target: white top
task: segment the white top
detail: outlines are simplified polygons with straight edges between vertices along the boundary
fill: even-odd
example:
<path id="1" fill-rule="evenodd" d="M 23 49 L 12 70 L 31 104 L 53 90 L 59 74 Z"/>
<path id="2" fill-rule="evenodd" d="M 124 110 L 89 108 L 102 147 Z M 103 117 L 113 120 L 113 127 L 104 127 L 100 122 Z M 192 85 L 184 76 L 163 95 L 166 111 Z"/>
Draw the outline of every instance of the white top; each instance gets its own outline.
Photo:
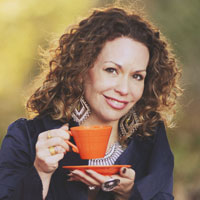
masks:
<path id="1" fill-rule="evenodd" d="M 103 165 L 101 166 L 108 165 L 114 165 L 115 162 L 122 153 L 124 151 L 121 145 L 117 142 L 113 144 L 106 153 L 105 157 L 104 158 L 94 159 L 90 159 L 88 163 L 88 165 Z"/>

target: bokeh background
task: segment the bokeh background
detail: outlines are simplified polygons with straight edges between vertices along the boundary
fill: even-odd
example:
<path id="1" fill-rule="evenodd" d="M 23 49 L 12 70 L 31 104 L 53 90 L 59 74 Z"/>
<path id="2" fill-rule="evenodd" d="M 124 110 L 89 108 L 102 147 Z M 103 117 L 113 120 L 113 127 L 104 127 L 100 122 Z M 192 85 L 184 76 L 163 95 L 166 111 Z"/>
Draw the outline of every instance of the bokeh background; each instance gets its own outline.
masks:
<path id="1" fill-rule="evenodd" d="M 91 8 L 103 6 L 114 1 L 96 0 L 41 0 L 0 0 L 0 145 L 9 124 L 20 117 L 26 117 L 24 106 L 25 102 L 25 98 L 29 91 L 29 87 L 32 83 L 35 76 L 40 72 L 38 51 L 39 45 L 44 48 L 48 46 L 48 42 L 53 36 L 62 34 L 68 25 L 75 23 L 81 18 L 88 15 Z M 168 137 L 175 157 L 174 184 L 174 194 L 176 200 L 195 200 L 200 199 L 200 136 L 199 132 L 200 128 L 199 116 L 200 110 L 200 65 L 199 67 L 200 59 L 200 27 L 199 23 L 200 15 L 200 0 L 138 0 L 126 1 L 121 0 L 121 4 L 131 4 L 142 10 L 146 10 L 150 18 L 168 38 L 183 68 L 182 86 L 184 89 L 184 95 L 181 99 L 181 106 L 176 118 L 177 122 L 177 127 L 173 129 L 168 129 Z"/>

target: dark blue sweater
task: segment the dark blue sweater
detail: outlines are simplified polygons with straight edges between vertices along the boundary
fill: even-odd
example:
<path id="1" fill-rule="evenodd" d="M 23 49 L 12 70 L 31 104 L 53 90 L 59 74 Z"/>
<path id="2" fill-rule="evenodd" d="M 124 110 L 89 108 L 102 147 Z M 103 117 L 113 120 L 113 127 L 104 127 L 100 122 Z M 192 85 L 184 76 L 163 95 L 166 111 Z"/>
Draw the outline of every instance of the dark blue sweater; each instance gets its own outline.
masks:
<path id="1" fill-rule="evenodd" d="M 52 129 L 59 128 L 63 124 L 59 121 L 55 121 L 46 116 L 41 118 L 36 118 L 32 120 L 20 119 L 13 123 L 9 126 L 7 134 L 4 138 L 0 152 L 0 200 L 38 200 L 42 199 L 42 184 L 38 174 L 33 165 L 35 157 L 35 145 L 39 134 L 44 131 Z M 150 139 L 142 139 L 138 137 L 134 137 L 130 142 L 127 148 L 117 160 L 115 164 L 130 164 L 136 173 L 135 185 L 134 185 L 130 199 L 133 200 L 170 200 L 174 199 L 172 194 L 173 182 L 173 155 L 170 149 L 167 138 L 164 125 L 163 123 L 159 123 L 156 129 L 154 136 Z M 80 182 L 68 182 L 67 170 L 62 168 L 63 165 L 87 165 L 89 160 L 82 160 L 78 154 L 69 151 L 60 162 L 58 168 L 53 175 L 51 181 L 47 197 L 46 200 L 85 200 L 88 198 L 86 185 Z M 106 192 L 100 191 L 97 199 L 108 200 L 114 199 L 112 192 Z M 75 122 L 71 122 L 69 126 L 76 126 Z"/>

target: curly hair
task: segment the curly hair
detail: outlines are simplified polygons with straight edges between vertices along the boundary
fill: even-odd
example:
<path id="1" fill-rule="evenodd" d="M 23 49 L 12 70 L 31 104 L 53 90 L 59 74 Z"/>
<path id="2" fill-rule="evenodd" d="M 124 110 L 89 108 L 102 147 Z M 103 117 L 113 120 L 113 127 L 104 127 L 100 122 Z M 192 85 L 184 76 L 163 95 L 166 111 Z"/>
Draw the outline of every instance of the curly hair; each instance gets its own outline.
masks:
<path id="1" fill-rule="evenodd" d="M 156 127 L 158 121 L 165 121 L 168 125 L 175 113 L 175 107 L 177 98 L 181 92 L 178 82 L 181 72 L 177 65 L 175 57 L 172 52 L 167 41 L 160 33 L 157 28 L 142 16 L 133 11 L 129 11 L 118 7 L 111 7 L 107 8 L 94 10 L 92 14 L 87 18 L 83 19 L 79 24 L 74 26 L 60 37 L 57 47 L 51 48 L 48 52 L 48 59 L 44 59 L 46 63 L 44 65 L 49 69 L 45 73 L 45 79 L 43 83 L 33 94 L 29 99 L 27 103 L 27 109 L 40 115 L 45 114 L 50 115 L 53 119 L 67 121 L 71 120 L 71 114 L 83 93 L 83 77 L 93 65 L 101 51 L 107 41 L 111 41 L 119 37 L 129 37 L 136 41 L 143 43 L 148 48 L 150 55 L 147 71 L 147 75 L 145 79 L 144 91 L 142 96 L 135 106 L 141 123 L 139 134 L 142 136 L 148 136 L 152 134 L 152 130 Z"/>

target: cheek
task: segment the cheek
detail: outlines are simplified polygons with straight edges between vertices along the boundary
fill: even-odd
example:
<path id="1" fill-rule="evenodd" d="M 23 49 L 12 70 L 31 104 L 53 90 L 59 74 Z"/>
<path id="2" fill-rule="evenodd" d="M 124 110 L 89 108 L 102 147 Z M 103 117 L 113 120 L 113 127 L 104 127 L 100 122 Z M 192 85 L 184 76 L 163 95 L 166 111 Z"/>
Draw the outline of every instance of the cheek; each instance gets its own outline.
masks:
<path id="1" fill-rule="evenodd" d="M 90 80 L 91 80 L 91 88 L 92 86 L 94 91 L 95 90 L 97 92 L 103 92 L 109 90 L 115 86 L 115 82 L 111 79 L 109 78 L 104 74 L 100 72 L 99 74 L 95 74 L 95 76 L 92 76 Z"/>
<path id="2" fill-rule="evenodd" d="M 131 92 L 133 99 L 138 101 L 142 96 L 143 94 L 144 88 L 144 84 L 141 85 L 136 87 L 133 87 L 131 91 Z"/>
<path id="3" fill-rule="evenodd" d="M 104 85 L 100 83 L 103 83 L 99 81 L 95 79 L 96 80 L 92 79 L 89 79 L 91 80 L 86 81 L 84 85 L 84 90 L 86 97 L 93 97 L 93 98 L 99 93 L 102 91 L 103 91 Z"/>
<path id="4" fill-rule="evenodd" d="M 85 94 L 87 94 L 87 96 L 94 96 L 98 94 L 101 94 L 107 91 L 109 91 L 116 87 L 116 81 L 114 80 L 109 76 L 101 70 L 97 70 L 96 68 L 92 68 L 88 73 L 87 77 L 85 78 L 85 82 L 84 86 Z"/>
<path id="5" fill-rule="evenodd" d="M 95 84 L 97 82 L 96 78 L 97 79 L 94 72 L 92 71 L 94 70 L 89 70 L 87 75 L 84 80 L 84 89 L 85 93 L 89 93 L 94 90 Z"/>

